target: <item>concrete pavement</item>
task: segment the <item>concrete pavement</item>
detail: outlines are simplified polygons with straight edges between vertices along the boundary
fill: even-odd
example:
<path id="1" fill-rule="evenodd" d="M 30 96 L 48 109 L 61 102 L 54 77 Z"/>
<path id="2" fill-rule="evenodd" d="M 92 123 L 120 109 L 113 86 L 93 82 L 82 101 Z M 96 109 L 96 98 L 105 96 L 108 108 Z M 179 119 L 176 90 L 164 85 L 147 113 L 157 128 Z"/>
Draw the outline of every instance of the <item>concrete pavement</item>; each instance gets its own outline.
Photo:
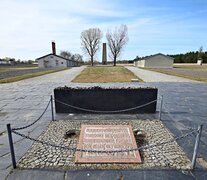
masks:
<path id="1" fill-rule="evenodd" d="M 11 169 L 11 164 L 10 153 L 6 129 L 6 124 L 11 123 L 12 127 L 17 127 L 22 126 L 28 124 L 32 122 L 39 117 L 45 108 L 50 98 L 53 93 L 53 88 L 60 86 L 64 86 L 76 77 L 85 67 L 83 66 L 81 67 L 76 67 L 66 70 L 33 78 L 28 79 L 12 83 L 4 84 L 0 84 L 0 178 L 4 179 L 8 174 Z M 51 120 L 51 112 L 52 111 L 48 110 L 41 121 L 36 124 L 30 128 L 22 131 L 36 138 L 45 128 L 49 120 Z M 17 136 L 14 136 L 15 150 L 17 160 L 25 153 L 32 143 L 27 140 L 22 141 L 23 139 Z"/>
<path id="2" fill-rule="evenodd" d="M 180 180 L 192 180 L 196 179 L 201 180 L 206 180 L 207 178 L 207 172 L 202 170 L 198 170 L 194 172 L 191 173 L 174 170 L 169 170 L 163 169 L 161 170 L 157 169 L 147 169 L 143 170 L 93 170 L 71 171 L 58 171 L 52 170 L 54 171 L 48 170 L 16 170 L 9 176 L 8 180 L 24 180 L 22 179 L 29 180 L 38 180 L 47 179 L 45 178 L 52 180 L 134 180 L 138 179 L 143 180 L 175 180 L 173 179 Z"/>
<path id="3" fill-rule="evenodd" d="M 0 84 L 0 90 L 1 94 L 0 99 L 0 164 L 0 178 L 4 179 L 12 169 L 6 130 L 6 124 L 11 123 L 13 127 L 16 127 L 28 124 L 34 121 L 44 109 L 55 87 L 68 85 L 73 86 L 91 86 L 91 84 L 83 84 L 69 83 L 84 67 L 76 68 L 26 80 L 8 84 Z M 187 126 L 196 127 L 200 124 L 204 124 L 201 143 L 198 156 L 204 158 L 205 162 L 207 159 L 207 144 L 206 146 L 207 138 L 207 108 L 206 110 L 207 95 L 206 91 L 207 87 L 207 83 L 189 82 L 185 82 L 162 82 L 134 83 L 108 83 L 102 84 L 94 83 L 93 86 L 124 87 L 130 86 L 137 87 L 141 86 L 145 87 L 154 86 L 158 88 L 159 96 L 163 94 L 164 98 L 162 120 L 166 127 L 170 129 L 172 133 L 176 136 L 183 134 L 188 131 L 186 128 Z M 86 179 L 88 171 L 63 172 L 36 170 L 15 170 L 9 177 L 9 179 L 26 179 L 22 177 L 29 179 L 37 179 L 41 176 L 45 179 L 52 179 L 52 177 L 59 179 L 69 177 L 72 179 Z M 173 171 L 152 171 L 143 170 L 141 171 L 129 171 L 128 175 L 128 179 L 133 179 L 135 177 L 155 177 L 158 173 L 160 177 L 165 177 L 171 179 L 175 178 L 180 179 L 184 178 L 177 174 L 181 172 Z M 106 115 L 97 117 L 97 115 L 80 115 L 67 118 L 95 120 L 98 118 L 107 119 L 120 119 L 153 118 L 152 115 L 126 115 L 116 116 Z M 43 119 L 30 128 L 20 132 L 28 134 L 32 137 L 37 137 L 45 128 L 47 124 L 51 119 L 51 113 L 49 109 Z M 17 136 L 14 136 L 15 146 L 15 152 L 18 160 L 28 149 L 31 145 L 33 143 Z M 104 179 L 103 175 L 109 178 L 113 176 L 115 180 L 120 175 L 118 171 L 95 171 L 90 175 L 91 171 L 89 171 L 89 179 L 100 177 L 100 179 Z M 179 141 L 179 144 L 185 151 L 190 159 L 191 158 L 195 139 L 193 136 L 186 140 Z M 196 176 L 199 179 L 206 179 L 206 171 L 200 170 L 201 166 L 197 165 Z M 125 175 L 123 179 L 127 179 Z M 56 116 L 56 118 L 62 118 L 57 116 Z M 189 179 L 193 177 L 190 175 Z"/>
<path id="4" fill-rule="evenodd" d="M 197 82 L 189 79 L 188 79 L 180 77 L 169 75 L 168 75 L 161 73 L 148 70 L 139 68 L 138 67 L 130 66 L 125 66 L 125 68 L 126 68 L 132 72 L 137 76 L 143 80 L 145 82 Z"/>

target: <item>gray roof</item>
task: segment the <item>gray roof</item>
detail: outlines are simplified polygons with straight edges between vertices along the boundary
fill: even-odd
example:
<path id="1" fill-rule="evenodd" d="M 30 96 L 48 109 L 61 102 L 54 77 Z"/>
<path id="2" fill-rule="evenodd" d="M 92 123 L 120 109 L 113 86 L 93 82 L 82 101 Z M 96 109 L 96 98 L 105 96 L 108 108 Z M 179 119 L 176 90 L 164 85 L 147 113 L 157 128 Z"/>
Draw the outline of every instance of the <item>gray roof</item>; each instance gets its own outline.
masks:
<path id="1" fill-rule="evenodd" d="M 63 57 L 52 53 L 45 55 L 38 58 L 35 60 L 39 60 L 46 57 L 51 55 L 64 59 L 64 60 L 76 62 L 76 61 L 69 59 Z"/>
<path id="2" fill-rule="evenodd" d="M 147 60 L 153 57 L 160 55 L 173 60 L 175 59 L 171 57 L 163 54 L 162 53 L 158 53 L 153 55 L 147 56 L 146 56 L 138 60 L 134 60 L 136 61 L 143 60 Z"/>
<path id="3" fill-rule="evenodd" d="M 163 54 L 162 53 L 158 53 L 150 56 L 148 56 L 144 57 L 143 59 L 147 60 L 148 59 L 159 55 L 163 56 L 167 58 L 169 58 L 173 60 L 175 59 L 171 57 Z"/>

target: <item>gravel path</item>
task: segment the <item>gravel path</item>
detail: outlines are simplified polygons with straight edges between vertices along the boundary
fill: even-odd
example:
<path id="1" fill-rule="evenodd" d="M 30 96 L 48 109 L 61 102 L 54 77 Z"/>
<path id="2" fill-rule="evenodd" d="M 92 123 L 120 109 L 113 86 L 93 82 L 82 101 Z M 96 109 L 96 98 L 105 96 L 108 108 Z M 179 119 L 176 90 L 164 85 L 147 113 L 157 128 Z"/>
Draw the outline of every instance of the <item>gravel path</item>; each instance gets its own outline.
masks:
<path id="1" fill-rule="evenodd" d="M 167 75 L 165 74 L 152 71 L 143 69 L 136 67 L 129 66 L 125 66 L 126 68 L 132 72 L 137 76 L 143 80 L 143 81 L 148 82 L 196 82 L 198 81 L 194 81 L 189 79 L 173 76 L 171 75 Z"/>

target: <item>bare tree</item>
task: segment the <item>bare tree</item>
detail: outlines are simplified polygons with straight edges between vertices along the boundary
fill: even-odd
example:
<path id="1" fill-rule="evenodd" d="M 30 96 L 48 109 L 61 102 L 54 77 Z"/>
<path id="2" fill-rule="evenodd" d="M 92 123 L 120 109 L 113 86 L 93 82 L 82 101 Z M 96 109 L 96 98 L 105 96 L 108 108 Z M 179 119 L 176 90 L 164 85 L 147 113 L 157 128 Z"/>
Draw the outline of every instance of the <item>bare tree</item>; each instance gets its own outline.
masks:
<path id="1" fill-rule="evenodd" d="M 83 62 L 83 59 L 81 55 L 79 54 L 74 54 L 73 57 L 74 55 L 74 60 L 78 62 Z"/>
<path id="2" fill-rule="evenodd" d="M 60 54 L 60 56 L 67 59 L 71 59 L 72 57 L 72 53 L 71 53 L 68 51 L 61 51 Z"/>
<path id="3" fill-rule="evenodd" d="M 100 41 L 102 37 L 102 33 L 100 29 L 98 28 L 91 28 L 87 30 L 84 30 L 81 34 L 81 43 L 82 49 L 90 56 L 91 62 L 92 67 L 94 63 L 94 56 L 98 50 L 99 49 Z"/>
<path id="4" fill-rule="evenodd" d="M 110 56 L 114 61 L 114 66 L 116 66 L 116 61 L 117 59 L 120 55 L 122 51 L 124 46 L 125 46 L 128 41 L 128 29 L 126 25 L 122 25 L 118 28 L 114 28 L 116 29 L 112 32 L 110 31 L 107 32 L 106 36 L 108 43 L 108 44 L 110 51 Z"/>
<path id="5" fill-rule="evenodd" d="M 198 52 L 198 58 L 202 58 L 203 56 L 203 46 L 200 46 Z"/>

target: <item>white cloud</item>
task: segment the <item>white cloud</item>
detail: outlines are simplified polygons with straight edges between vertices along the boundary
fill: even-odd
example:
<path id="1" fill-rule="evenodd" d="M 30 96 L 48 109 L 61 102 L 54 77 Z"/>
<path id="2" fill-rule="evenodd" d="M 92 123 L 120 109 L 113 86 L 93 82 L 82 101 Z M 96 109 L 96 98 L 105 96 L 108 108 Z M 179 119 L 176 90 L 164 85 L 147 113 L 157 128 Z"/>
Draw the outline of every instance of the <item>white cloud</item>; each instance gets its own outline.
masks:
<path id="1" fill-rule="evenodd" d="M 0 29 L 0 57 L 10 56 L 12 57 L 24 59 L 33 59 L 37 57 L 50 52 L 50 41 L 55 40 L 57 44 L 57 49 L 68 49 L 75 53 L 75 52 L 82 53 L 80 49 L 80 34 L 82 30 L 91 27 L 108 27 L 107 22 L 104 25 L 100 22 L 95 23 L 90 21 L 90 17 L 104 16 L 105 17 L 122 17 L 130 15 L 123 12 L 115 11 L 110 8 L 110 4 L 105 3 L 105 1 L 92 1 L 94 2 L 83 0 L 79 1 L 75 0 L 49 1 L 51 0 L 43 1 L 31 1 L 21 0 L 17 1 L 11 0 L 3 0 L 0 5 L 0 17 L 5 17 L 0 19 L 1 28 Z"/>
<path id="2" fill-rule="evenodd" d="M 34 59 L 38 57 L 51 52 L 51 48 L 50 44 L 51 40 L 55 40 L 57 45 L 57 51 L 64 50 L 68 50 L 74 53 L 82 53 L 80 46 L 80 34 L 82 30 L 92 27 L 99 27 L 105 35 L 108 29 L 111 29 L 122 24 L 127 24 L 129 31 L 129 42 L 122 57 L 132 58 L 139 54 L 144 55 L 147 53 L 160 51 L 160 49 L 166 50 L 169 44 L 170 48 L 183 45 L 183 46 L 190 47 L 186 45 L 196 43 L 196 47 L 200 42 L 205 47 L 203 33 L 199 34 L 196 32 L 200 28 L 206 29 L 206 25 L 203 25 L 192 23 L 189 17 L 186 21 L 186 16 L 192 16 L 192 13 L 187 15 L 180 15 L 178 19 L 170 10 L 170 8 L 162 7 L 155 8 L 143 6 L 135 7 L 124 7 L 119 4 L 119 1 L 101 0 L 61 0 L 57 1 L 53 0 L 1 0 L 0 7 L 0 22 L 1 26 L 0 31 L 0 58 L 7 56 L 23 59 Z M 170 14 L 160 16 L 159 14 L 149 14 L 154 11 L 157 12 L 170 12 Z M 106 41 L 105 36 L 102 41 Z"/>

